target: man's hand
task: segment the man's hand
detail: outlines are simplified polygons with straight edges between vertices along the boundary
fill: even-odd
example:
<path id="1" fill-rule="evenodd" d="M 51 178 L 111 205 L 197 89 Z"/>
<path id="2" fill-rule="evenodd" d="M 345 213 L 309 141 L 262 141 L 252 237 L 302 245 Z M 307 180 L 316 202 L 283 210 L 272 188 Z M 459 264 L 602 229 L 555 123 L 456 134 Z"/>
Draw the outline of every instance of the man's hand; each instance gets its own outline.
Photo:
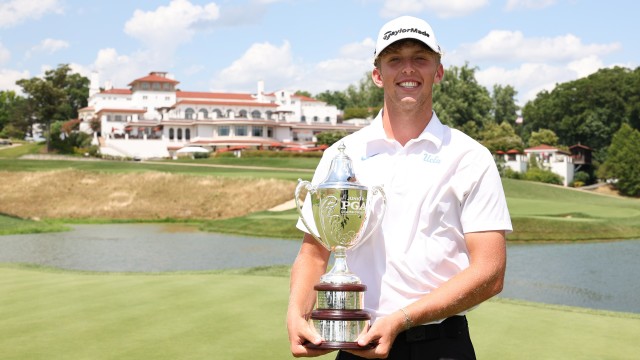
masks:
<path id="1" fill-rule="evenodd" d="M 374 359 L 375 358 L 387 358 L 391 349 L 392 344 L 399 333 L 403 330 L 404 320 L 404 316 L 398 311 L 382 318 L 377 319 L 368 331 L 360 336 L 357 341 L 360 346 L 365 346 L 369 344 L 375 344 L 376 346 L 368 350 L 348 350 L 353 354 L 361 357 Z"/>
<path id="2" fill-rule="evenodd" d="M 308 321 L 302 317 L 293 315 L 289 315 L 287 323 L 291 352 L 294 357 L 313 357 L 323 355 L 334 350 L 311 349 L 304 346 L 305 343 L 312 343 L 316 345 L 321 344 L 323 340 L 313 327 L 311 327 Z"/>

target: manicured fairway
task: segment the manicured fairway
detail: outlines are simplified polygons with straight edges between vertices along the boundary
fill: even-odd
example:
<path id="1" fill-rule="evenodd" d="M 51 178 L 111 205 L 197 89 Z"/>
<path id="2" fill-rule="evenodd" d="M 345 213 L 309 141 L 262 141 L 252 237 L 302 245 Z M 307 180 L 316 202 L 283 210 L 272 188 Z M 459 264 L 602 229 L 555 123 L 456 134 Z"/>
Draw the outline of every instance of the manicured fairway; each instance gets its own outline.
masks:
<path id="1" fill-rule="evenodd" d="M 290 359 L 285 320 L 288 292 L 287 269 L 276 269 L 276 277 L 271 272 L 246 274 L 197 272 L 189 273 L 139 274 L 71 272 L 4 264 L 0 269 L 0 359 L 155 359 Z M 479 359 L 634 359 L 637 352 L 637 336 L 640 332 L 640 315 L 599 312 L 518 302 L 490 301 L 469 314 Z M 321 357 L 330 360 L 333 355 Z"/>

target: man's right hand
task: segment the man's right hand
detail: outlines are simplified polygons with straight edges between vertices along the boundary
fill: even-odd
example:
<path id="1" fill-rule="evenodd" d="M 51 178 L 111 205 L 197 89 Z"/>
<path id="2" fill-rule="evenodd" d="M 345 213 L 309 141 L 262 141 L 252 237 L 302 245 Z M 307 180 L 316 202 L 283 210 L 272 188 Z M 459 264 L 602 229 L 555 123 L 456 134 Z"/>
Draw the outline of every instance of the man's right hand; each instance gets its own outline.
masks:
<path id="1" fill-rule="evenodd" d="M 312 357 L 324 355 L 334 350 L 311 349 L 304 346 L 307 343 L 312 343 L 319 346 L 323 340 L 321 337 L 310 324 L 307 320 L 302 317 L 289 315 L 288 317 L 287 324 L 291 348 L 291 352 L 294 357 Z"/>

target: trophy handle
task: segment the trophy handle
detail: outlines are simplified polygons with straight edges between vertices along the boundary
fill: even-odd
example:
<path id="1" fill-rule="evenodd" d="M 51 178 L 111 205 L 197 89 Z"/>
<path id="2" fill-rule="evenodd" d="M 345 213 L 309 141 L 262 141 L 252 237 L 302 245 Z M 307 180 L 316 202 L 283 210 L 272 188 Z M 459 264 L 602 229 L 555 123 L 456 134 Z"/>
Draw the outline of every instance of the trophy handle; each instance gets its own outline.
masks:
<path id="1" fill-rule="evenodd" d="M 305 187 L 310 195 L 316 192 L 316 187 L 311 184 L 311 182 L 298 179 L 298 184 L 295 190 L 294 197 L 296 208 L 302 222 L 309 232 L 309 234 L 326 247 L 325 243 L 320 239 L 319 235 L 316 235 L 308 224 L 302 212 L 302 207 L 299 201 L 299 197 L 300 191 Z"/>
<path id="2" fill-rule="evenodd" d="M 386 195 L 384 191 L 382 186 L 373 186 L 371 189 L 373 195 L 379 194 L 382 198 L 382 207 L 381 212 L 377 218 L 376 222 L 369 232 L 359 241 L 359 244 L 364 243 L 375 231 L 380 225 L 383 217 L 386 211 Z M 366 217 L 370 218 L 369 213 Z M 373 211 L 373 208 L 370 210 Z"/>

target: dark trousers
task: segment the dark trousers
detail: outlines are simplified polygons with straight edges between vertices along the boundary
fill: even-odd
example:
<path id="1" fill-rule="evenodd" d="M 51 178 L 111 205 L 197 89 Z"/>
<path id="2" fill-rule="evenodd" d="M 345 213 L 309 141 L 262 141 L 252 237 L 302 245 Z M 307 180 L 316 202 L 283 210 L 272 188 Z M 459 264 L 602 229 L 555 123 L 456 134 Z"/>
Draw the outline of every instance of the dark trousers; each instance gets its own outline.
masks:
<path id="1" fill-rule="evenodd" d="M 439 324 L 418 326 L 400 333 L 396 338 L 393 344 L 389 355 L 386 359 L 395 360 L 411 360 L 476 359 L 474 349 L 470 338 L 467 320 L 465 316 L 455 316 L 447 319 Z M 335 360 L 357 360 L 362 358 L 340 350 Z"/>

